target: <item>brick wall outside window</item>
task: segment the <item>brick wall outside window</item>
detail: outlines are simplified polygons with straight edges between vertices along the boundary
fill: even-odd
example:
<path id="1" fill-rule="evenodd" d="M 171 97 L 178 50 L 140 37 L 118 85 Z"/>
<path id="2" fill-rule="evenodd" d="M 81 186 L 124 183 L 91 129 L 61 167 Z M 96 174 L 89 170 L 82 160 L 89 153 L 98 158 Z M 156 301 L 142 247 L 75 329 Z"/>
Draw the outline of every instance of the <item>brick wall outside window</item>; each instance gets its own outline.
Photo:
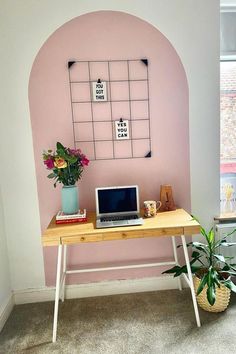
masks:
<path id="1" fill-rule="evenodd" d="M 221 157 L 221 173 L 236 172 L 236 62 L 221 62 L 221 103 Z"/>

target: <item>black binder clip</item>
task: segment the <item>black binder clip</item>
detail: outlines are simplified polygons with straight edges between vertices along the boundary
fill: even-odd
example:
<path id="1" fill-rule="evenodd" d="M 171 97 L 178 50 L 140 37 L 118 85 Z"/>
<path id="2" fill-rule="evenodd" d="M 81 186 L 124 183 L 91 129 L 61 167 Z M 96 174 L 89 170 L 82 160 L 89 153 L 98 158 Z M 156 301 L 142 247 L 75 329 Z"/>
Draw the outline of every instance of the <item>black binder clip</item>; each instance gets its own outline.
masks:
<path id="1" fill-rule="evenodd" d="M 123 123 L 123 118 L 120 118 L 119 121 L 121 123 Z"/>
<path id="2" fill-rule="evenodd" d="M 97 83 L 101 83 L 101 79 L 99 78 L 98 77 Z"/>

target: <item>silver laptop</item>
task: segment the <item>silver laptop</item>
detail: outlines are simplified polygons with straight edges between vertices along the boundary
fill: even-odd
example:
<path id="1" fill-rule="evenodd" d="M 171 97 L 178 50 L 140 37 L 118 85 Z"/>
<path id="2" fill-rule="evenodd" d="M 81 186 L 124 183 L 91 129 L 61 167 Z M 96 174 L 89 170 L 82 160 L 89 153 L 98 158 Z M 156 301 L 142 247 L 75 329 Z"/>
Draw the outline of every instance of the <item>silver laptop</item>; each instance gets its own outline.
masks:
<path id="1" fill-rule="evenodd" d="M 95 189 L 96 207 L 96 213 L 97 217 L 96 222 L 96 228 L 116 227 L 120 226 L 143 225 L 143 220 L 139 214 L 140 210 L 139 203 L 139 197 L 138 186 L 121 186 L 98 188 Z"/>

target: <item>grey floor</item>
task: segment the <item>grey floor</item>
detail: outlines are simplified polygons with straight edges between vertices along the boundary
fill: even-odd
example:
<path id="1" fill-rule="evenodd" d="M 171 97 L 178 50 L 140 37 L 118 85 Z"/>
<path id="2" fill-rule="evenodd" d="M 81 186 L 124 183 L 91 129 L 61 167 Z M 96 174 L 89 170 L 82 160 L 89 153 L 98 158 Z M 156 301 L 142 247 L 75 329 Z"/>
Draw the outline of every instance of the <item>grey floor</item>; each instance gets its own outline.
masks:
<path id="1" fill-rule="evenodd" d="M 2 331 L 0 335 L 0 354 L 32 353 L 105 354 L 179 354 L 201 354 L 236 353 L 236 296 L 232 294 L 230 306 L 225 313 L 217 314 L 200 311 L 202 325 L 201 329 L 196 327 L 191 298 L 190 291 L 186 289 L 181 292 L 174 290 L 154 292 L 70 300 L 60 304 L 58 332 L 58 339 L 55 344 L 51 344 L 53 309 L 53 302 L 22 305 L 16 306 Z"/>

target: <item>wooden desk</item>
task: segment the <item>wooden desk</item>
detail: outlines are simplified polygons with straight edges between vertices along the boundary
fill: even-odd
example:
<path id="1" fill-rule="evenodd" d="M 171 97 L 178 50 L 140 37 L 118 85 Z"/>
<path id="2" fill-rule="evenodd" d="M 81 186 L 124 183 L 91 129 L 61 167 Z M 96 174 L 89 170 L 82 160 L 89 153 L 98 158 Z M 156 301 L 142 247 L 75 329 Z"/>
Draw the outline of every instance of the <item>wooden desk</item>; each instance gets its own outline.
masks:
<path id="1" fill-rule="evenodd" d="M 42 234 L 42 240 L 43 246 L 58 246 L 57 272 L 56 281 L 54 316 L 53 329 L 53 342 L 57 341 L 56 340 L 59 297 L 64 302 L 65 290 L 65 279 L 67 274 L 76 273 L 100 271 L 115 269 L 121 269 L 136 268 L 169 265 L 178 265 L 178 260 L 175 239 L 176 236 L 180 236 L 182 243 L 188 272 L 188 276 L 184 275 L 187 282 L 190 287 L 191 291 L 197 326 L 200 327 L 200 321 L 196 299 L 193 284 L 191 271 L 185 236 L 200 233 L 200 226 L 187 212 L 182 209 L 178 209 L 174 211 L 158 213 L 154 218 L 144 219 L 144 224 L 139 226 L 134 226 L 110 228 L 96 229 L 95 224 L 96 218 L 94 212 L 88 213 L 88 222 L 79 224 L 56 224 L 54 216 L 45 232 Z M 80 269 L 71 271 L 67 269 L 67 262 L 66 257 L 67 245 L 91 242 L 97 242 L 115 240 L 120 240 L 151 237 L 171 237 L 172 237 L 173 252 L 174 260 L 170 262 L 163 262 L 115 267 L 87 269 Z M 179 289 L 182 290 L 180 278 L 179 277 Z"/>

